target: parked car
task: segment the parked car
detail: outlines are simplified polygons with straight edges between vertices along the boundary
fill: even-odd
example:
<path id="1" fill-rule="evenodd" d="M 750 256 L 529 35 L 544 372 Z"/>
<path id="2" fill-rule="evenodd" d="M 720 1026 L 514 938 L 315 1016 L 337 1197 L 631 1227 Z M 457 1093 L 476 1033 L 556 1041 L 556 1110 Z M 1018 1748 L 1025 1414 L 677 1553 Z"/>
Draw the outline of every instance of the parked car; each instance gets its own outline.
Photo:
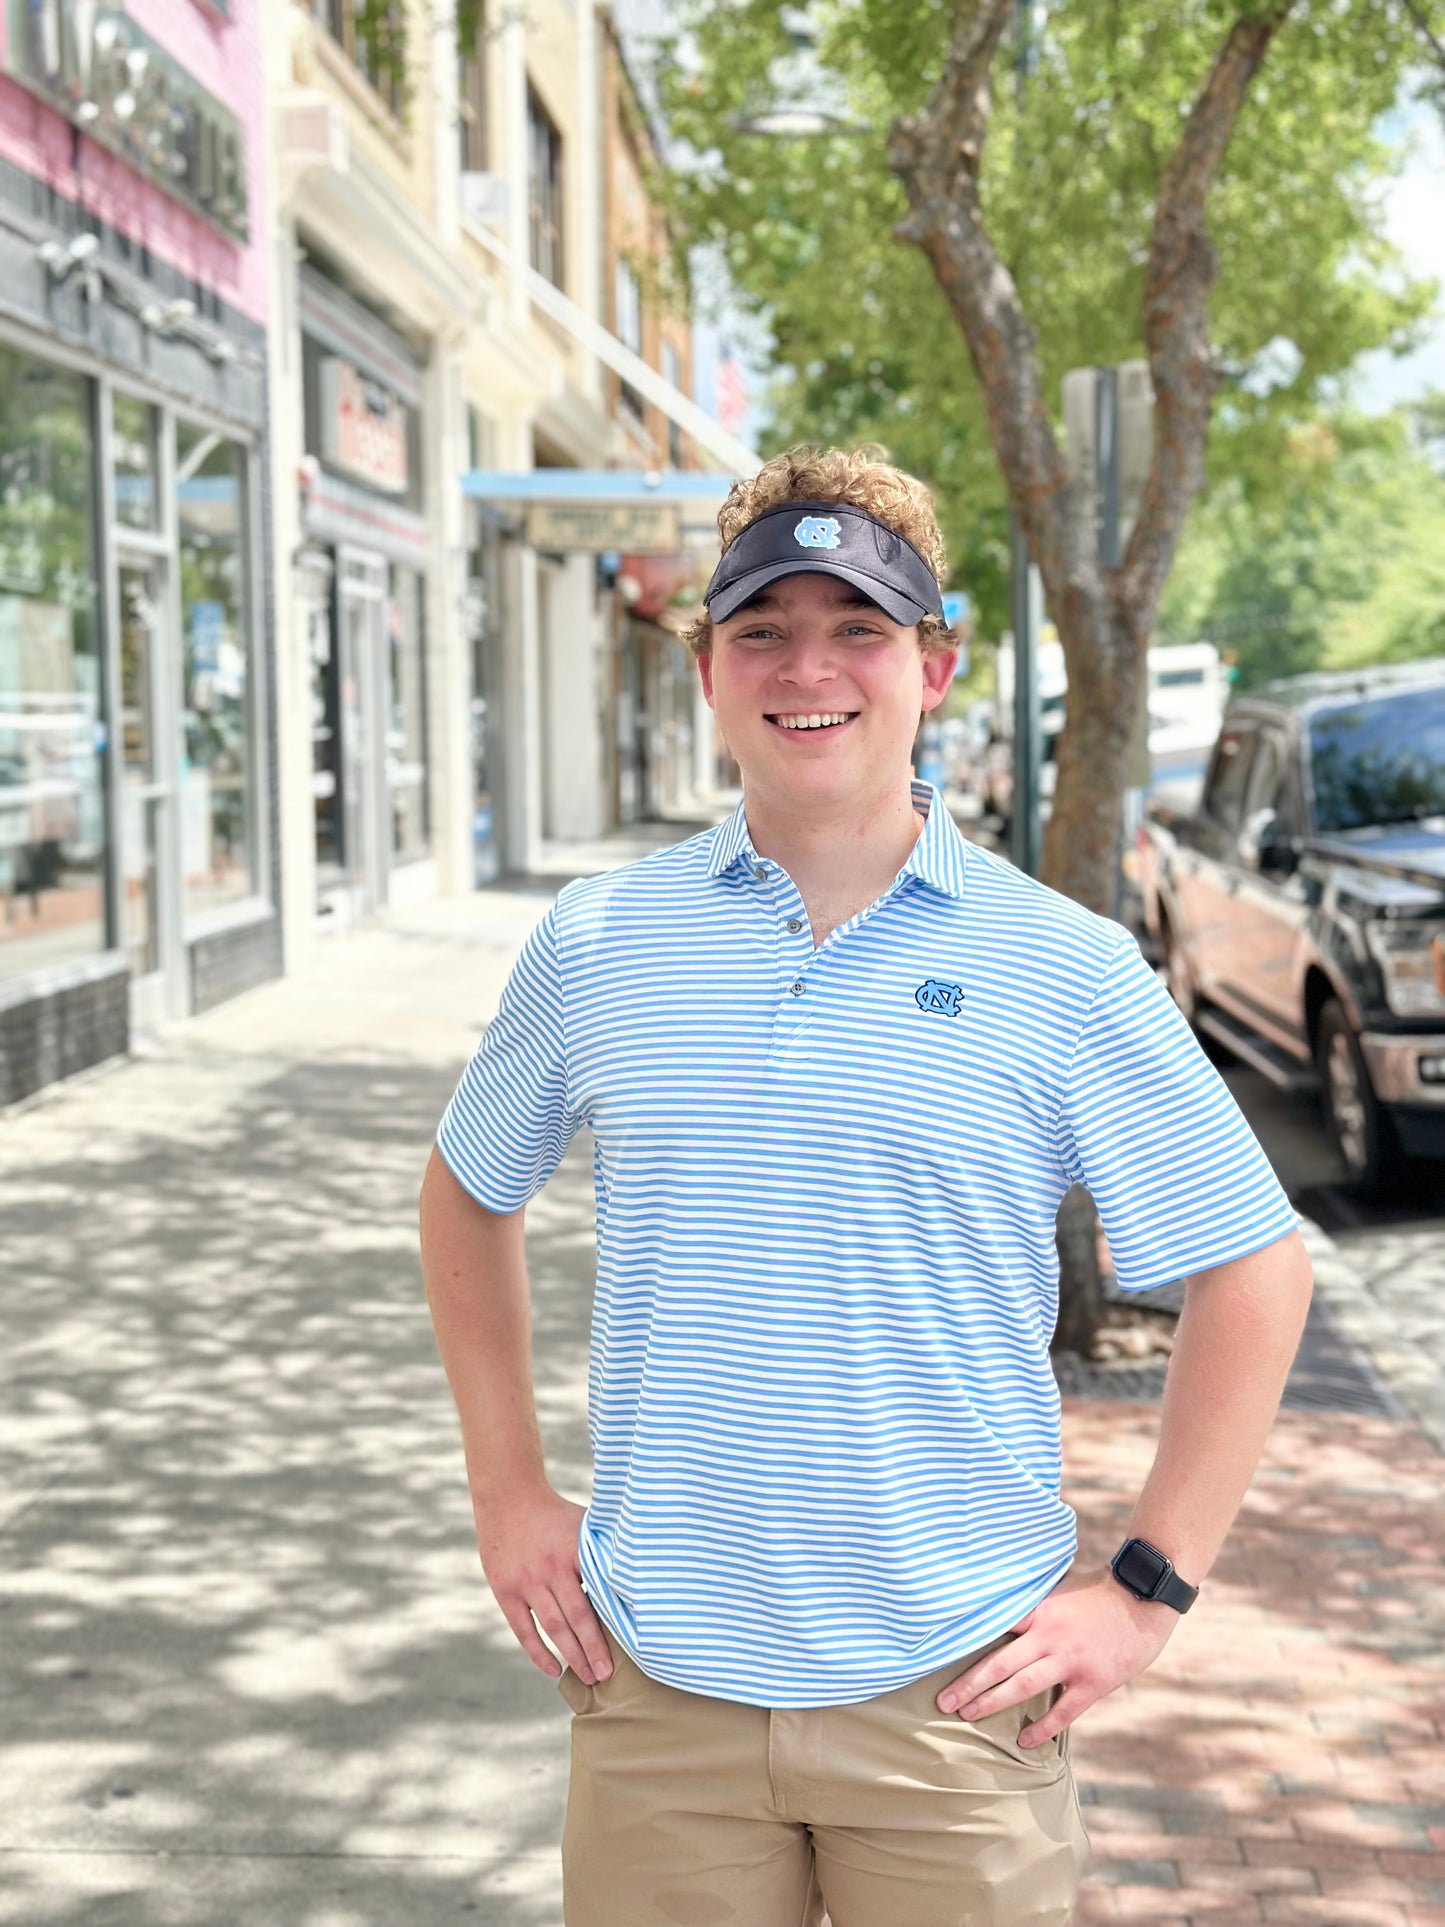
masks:
<path id="1" fill-rule="evenodd" d="M 1147 811 L 1137 848 L 1143 915 L 1172 993 L 1197 1028 L 1283 1086 L 1317 1082 L 1328 1122 L 1351 1179 L 1366 1194 L 1386 1189 L 1410 1158 L 1445 1157 L 1445 658 L 1355 673 L 1310 676 L 1272 685 L 1232 703 L 1225 715 L 1197 806 L 1181 811 L 1156 798 Z"/>

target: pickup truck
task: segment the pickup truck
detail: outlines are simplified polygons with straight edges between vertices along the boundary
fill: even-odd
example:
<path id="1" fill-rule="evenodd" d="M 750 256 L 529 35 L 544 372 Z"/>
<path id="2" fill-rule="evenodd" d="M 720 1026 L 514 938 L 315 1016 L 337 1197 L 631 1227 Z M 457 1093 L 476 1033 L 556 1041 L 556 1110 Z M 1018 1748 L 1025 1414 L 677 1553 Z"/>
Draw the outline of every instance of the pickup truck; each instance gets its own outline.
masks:
<path id="1" fill-rule="evenodd" d="M 1136 842 L 1143 917 L 1169 989 L 1197 1030 L 1288 1089 L 1317 1084 L 1327 1121 L 1351 1181 L 1365 1196 L 1385 1193 L 1402 1177 L 1408 1160 L 1445 1157 L 1445 658 L 1356 672 L 1308 676 L 1270 685 L 1233 701 L 1224 716 L 1196 806 L 1150 805 Z"/>

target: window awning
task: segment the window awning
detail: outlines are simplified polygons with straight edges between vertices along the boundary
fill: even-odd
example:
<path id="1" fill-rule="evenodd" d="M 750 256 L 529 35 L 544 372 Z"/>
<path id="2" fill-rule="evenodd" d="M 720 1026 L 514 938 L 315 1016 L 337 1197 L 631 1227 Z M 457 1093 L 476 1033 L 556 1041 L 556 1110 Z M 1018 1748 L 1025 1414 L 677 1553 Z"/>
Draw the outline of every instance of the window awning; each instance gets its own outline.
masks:
<path id="1" fill-rule="evenodd" d="M 460 479 L 464 496 L 476 502 L 482 515 L 511 532 L 524 532 L 526 541 L 538 550 L 673 554 L 717 547 L 716 511 L 729 490 L 729 476 L 691 471 L 587 470 L 557 467 L 520 471 L 470 471 Z"/>
<path id="2" fill-rule="evenodd" d="M 734 478 L 726 474 L 699 471 L 589 470 L 557 467 L 518 471 L 471 470 L 462 477 L 462 490 L 467 497 L 498 503 L 543 503 L 558 502 L 599 507 L 632 505 L 638 503 L 720 505 L 728 493 Z"/>

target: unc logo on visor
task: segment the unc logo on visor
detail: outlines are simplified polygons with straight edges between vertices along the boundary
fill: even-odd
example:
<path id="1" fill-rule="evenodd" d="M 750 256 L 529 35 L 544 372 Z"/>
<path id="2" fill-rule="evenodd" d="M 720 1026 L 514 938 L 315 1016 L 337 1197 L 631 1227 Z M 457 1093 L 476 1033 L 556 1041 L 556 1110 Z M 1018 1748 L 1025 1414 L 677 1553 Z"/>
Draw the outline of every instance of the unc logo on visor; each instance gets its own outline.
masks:
<path id="1" fill-rule="evenodd" d="M 840 545 L 840 525 L 837 519 L 832 517 L 804 516 L 796 524 L 793 532 L 795 540 L 804 548 L 837 549 Z"/>

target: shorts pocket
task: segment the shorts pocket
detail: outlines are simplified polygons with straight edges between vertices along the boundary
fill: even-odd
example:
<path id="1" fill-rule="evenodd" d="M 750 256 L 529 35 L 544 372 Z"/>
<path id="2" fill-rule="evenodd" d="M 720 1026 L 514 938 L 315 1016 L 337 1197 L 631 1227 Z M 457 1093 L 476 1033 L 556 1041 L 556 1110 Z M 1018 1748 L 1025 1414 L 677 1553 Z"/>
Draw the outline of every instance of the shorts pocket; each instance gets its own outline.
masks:
<path id="1" fill-rule="evenodd" d="M 594 1702 L 595 1689 L 587 1684 L 570 1668 L 565 1668 L 555 1683 L 558 1691 L 574 1714 L 583 1714 L 591 1710 Z"/>

